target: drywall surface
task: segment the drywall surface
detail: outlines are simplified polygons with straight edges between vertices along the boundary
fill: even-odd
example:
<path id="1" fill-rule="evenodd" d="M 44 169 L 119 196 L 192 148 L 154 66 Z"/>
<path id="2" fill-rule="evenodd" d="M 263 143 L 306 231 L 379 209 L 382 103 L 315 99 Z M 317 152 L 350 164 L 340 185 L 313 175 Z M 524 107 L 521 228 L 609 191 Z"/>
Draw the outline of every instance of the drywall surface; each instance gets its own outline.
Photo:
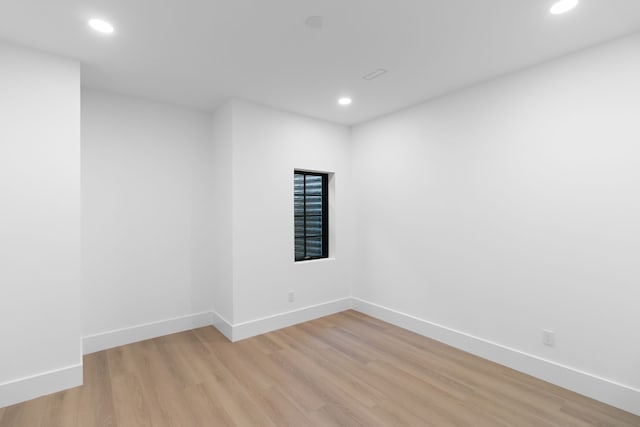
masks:
<path id="1" fill-rule="evenodd" d="M 355 297 L 632 388 L 640 389 L 640 342 L 638 338 L 640 287 L 640 167 L 640 125 L 640 36 L 634 36 L 435 100 L 353 128 L 358 274 L 354 287 Z M 549 347 L 542 344 L 542 329 L 556 332 L 556 347 Z"/>
<path id="2" fill-rule="evenodd" d="M 240 100 L 233 100 L 233 245 L 234 323 L 240 323 L 349 297 L 353 258 L 353 246 L 351 216 L 352 203 L 349 135 L 349 128 L 289 113 L 274 110 Z M 330 259 L 294 263 L 293 173 L 295 169 L 302 169 L 334 173 L 330 191 L 330 228 L 333 235 L 330 250 Z M 295 292 L 295 300 L 289 303 L 287 294 L 291 291 Z"/>
<path id="3" fill-rule="evenodd" d="M 215 312 L 231 325 L 234 321 L 232 239 L 232 160 L 232 136 L 232 104 L 230 100 L 214 112 L 212 122 L 212 141 L 210 152 L 206 158 L 208 175 L 205 181 L 209 197 L 203 219 L 209 226 L 210 233 L 208 238 L 210 249 L 204 253 L 203 262 L 210 267 L 209 273 L 210 281 L 213 292 L 213 305 Z"/>
<path id="4" fill-rule="evenodd" d="M 201 256 L 208 248 L 207 240 L 199 236 L 210 236 L 210 230 L 198 213 L 209 197 L 207 186 L 202 181 L 207 166 L 202 160 L 210 151 L 211 118 L 205 113 L 87 89 L 82 90 L 82 130 L 83 336 L 89 336 L 212 310 L 213 287 L 208 278 L 209 273 L 202 263 Z"/>
<path id="5" fill-rule="evenodd" d="M 0 351 L 0 406 L 57 390 L 60 384 L 55 381 L 33 386 L 38 378 L 77 366 L 76 384 L 81 381 L 80 316 L 80 66 L 76 62 L 6 44 L 0 43 Z M 23 379 L 32 385 L 22 387 L 20 383 Z"/>

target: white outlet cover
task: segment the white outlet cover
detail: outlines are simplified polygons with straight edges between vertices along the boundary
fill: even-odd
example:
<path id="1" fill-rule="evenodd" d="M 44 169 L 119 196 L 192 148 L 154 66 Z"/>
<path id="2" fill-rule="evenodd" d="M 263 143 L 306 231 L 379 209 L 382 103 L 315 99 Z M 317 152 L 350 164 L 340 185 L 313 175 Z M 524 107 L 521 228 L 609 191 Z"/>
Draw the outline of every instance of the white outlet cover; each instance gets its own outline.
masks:
<path id="1" fill-rule="evenodd" d="M 555 332 L 553 331 L 547 330 L 543 330 L 543 344 L 550 347 L 555 347 Z"/>

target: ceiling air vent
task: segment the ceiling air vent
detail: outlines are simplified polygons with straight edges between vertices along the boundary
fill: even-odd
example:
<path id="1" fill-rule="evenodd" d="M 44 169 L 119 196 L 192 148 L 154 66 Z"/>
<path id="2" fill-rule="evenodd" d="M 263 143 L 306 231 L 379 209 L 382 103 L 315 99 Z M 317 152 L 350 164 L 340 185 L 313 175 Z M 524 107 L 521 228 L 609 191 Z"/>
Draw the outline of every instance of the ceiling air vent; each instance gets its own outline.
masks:
<path id="1" fill-rule="evenodd" d="M 365 80 L 373 80 L 387 73 L 387 70 L 383 69 L 380 68 L 363 76 L 362 78 Z"/>

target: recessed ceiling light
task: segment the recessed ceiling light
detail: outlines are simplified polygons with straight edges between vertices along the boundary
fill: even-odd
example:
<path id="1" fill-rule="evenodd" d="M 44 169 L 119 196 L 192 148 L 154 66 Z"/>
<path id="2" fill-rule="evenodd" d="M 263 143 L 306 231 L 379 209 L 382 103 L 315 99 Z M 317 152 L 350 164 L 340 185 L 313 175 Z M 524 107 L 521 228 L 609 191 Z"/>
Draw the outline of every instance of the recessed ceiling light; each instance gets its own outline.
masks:
<path id="1" fill-rule="evenodd" d="M 90 19 L 88 22 L 89 26 L 95 30 L 95 31 L 106 34 L 109 34 L 114 32 L 114 28 L 109 22 L 99 19 Z"/>
<path id="2" fill-rule="evenodd" d="M 561 0 L 552 5 L 549 13 L 556 15 L 563 14 L 575 8 L 578 4 L 580 0 Z"/>
<path id="3" fill-rule="evenodd" d="M 352 103 L 352 99 L 348 97 L 342 97 L 338 99 L 338 104 L 344 106 L 350 105 Z"/>

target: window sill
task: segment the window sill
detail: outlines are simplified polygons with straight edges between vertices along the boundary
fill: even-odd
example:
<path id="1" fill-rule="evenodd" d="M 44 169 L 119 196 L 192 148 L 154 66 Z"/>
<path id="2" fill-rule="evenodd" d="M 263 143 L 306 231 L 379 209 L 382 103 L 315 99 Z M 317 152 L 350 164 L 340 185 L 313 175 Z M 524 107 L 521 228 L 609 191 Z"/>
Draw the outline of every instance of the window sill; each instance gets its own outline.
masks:
<path id="1" fill-rule="evenodd" d="M 327 258 L 324 258 L 307 260 L 295 261 L 294 262 L 295 265 L 300 265 L 311 264 L 335 261 L 335 257 L 331 257 Z"/>

